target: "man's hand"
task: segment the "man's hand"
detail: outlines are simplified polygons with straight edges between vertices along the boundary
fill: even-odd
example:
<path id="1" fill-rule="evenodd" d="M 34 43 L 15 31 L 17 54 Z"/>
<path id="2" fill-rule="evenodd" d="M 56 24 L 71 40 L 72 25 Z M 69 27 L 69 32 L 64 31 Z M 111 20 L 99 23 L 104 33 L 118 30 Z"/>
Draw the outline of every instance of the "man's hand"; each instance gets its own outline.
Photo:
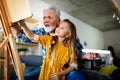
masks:
<path id="1" fill-rule="evenodd" d="M 83 59 L 92 60 L 96 58 L 96 56 L 97 58 L 96 53 L 87 53 L 83 55 L 82 54 L 81 59 Z"/>

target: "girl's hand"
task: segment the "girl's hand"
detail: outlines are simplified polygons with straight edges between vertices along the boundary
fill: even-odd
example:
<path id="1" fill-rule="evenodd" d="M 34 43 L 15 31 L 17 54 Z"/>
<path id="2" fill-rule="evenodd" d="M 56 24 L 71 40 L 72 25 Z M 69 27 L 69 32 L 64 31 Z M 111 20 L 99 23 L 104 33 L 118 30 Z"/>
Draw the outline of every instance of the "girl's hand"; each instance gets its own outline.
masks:
<path id="1" fill-rule="evenodd" d="M 51 78 L 54 80 L 60 80 L 60 73 L 58 72 L 56 73 L 54 73 L 50 75 L 50 79 Z"/>
<path id="2" fill-rule="evenodd" d="M 11 30 L 14 37 L 17 37 L 20 33 L 20 28 L 18 22 L 16 22 L 12 24 Z"/>
<path id="3" fill-rule="evenodd" d="M 25 21 L 24 20 L 20 20 L 19 22 L 21 26 L 24 26 L 25 25 Z"/>

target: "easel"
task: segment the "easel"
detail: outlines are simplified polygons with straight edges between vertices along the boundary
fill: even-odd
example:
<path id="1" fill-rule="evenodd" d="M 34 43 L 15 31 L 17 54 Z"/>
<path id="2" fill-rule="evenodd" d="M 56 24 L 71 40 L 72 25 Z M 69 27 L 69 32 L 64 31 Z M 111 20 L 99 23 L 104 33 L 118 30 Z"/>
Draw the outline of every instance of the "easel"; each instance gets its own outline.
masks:
<path id="1" fill-rule="evenodd" d="M 3 53 L 5 57 L 5 79 L 3 80 L 9 80 L 10 70 L 10 59 L 12 63 L 14 68 L 19 80 L 24 80 L 24 76 L 23 78 L 24 73 L 21 62 L 20 61 L 18 53 L 16 46 L 16 44 L 14 38 L 13 38 L 11 33 L 10 28 L 12 24 L 9 20 L 9 18 L 6 8 L 5 10 L 6 6 L 6 3 L 5 5 L 4 0 L 0 0 L 0 20 L 2 25 L 3 31 L 4 39 L 0 45 L 0 50 L 3 49 L 4 49 L 4 53 Z"/>

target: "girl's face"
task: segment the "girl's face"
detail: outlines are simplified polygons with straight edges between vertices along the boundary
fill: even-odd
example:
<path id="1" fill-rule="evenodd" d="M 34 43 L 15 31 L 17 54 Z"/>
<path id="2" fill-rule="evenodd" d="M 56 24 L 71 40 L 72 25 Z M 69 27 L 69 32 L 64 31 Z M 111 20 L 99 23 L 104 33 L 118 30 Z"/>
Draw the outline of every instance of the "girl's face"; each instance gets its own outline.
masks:
<path id="1" fill-rule="evenodd" d="M 67 22 L 61 21 L 58 27 L 56 28 L 55 33 L 56 36 L 64 38 L 69 38 L 70 36 L 70 31 L 69 24 Z"/>

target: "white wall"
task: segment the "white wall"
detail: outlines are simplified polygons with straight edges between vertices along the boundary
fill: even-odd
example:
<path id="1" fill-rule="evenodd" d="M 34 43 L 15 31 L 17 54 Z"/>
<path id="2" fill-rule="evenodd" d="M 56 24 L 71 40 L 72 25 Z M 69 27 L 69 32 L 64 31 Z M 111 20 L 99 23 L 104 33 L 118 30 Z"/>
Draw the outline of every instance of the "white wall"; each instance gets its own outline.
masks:
<path id="1" fill-rule="evenodd" d="M 64 12 L 63 11 L 61 17 L 62 19 L 66 18 L 70 19 L 76 26 L 77 30 L 77 34 L 79 38 L 81 43 L 84 47 L 85 48 L 90 48 L 99 49 L 103 49 L 104 48 L 103 33 L 100 31 L 85 23 L 71 16 Z M 87 44 L 87 46 L 84 46 L 84 42 L 88 43 Z"/>
<path id="2" fill-rule="evenodd" d="M 71 20 L 76 26 L 77 30 L 77 34 L 80 39 L 82 45 L 85 47 L 83 48 L 90 48 L 99 49 L 103 49 L 104 47 L 103 32 L 100 31 L 85 23 L 81 21 L 80 21 L 77 19 L 62 11 L 61 12 L 61 19 L 67 18 Z M 45 3 L 41 1 L 37 0 L 29 0 L 32 13 L 33 13 L 33 18 L 40 20 L 41 20 L 42 23 L 42 14 L 43 16 L 42 11 L 48 4 Z M 87 46 L 84 46 L 83 43 L 84 45 L 84 41 L 88 42 L 87 43 Z"/>
<path id="3" fill-rule="evenodd" d="M 115 30 L 104 32 L 104 36 L 105 48 L 108 49 L 106 48 L 110 45 L 114 47 L 116 53 L 120 55 L 119 52 L 120 54 L 120 38 L 119 33 L 120 35 L 120 28 L 119 30 Z"/>

